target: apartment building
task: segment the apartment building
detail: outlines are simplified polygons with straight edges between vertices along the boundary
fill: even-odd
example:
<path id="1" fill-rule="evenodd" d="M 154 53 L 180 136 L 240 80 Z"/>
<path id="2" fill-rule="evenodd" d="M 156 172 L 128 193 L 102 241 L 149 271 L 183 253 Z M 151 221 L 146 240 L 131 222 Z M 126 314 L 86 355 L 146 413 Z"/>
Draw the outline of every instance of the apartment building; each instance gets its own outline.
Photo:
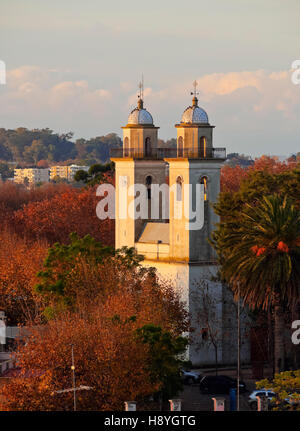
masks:
<path id="1" fill-rule="evenodd" d="M 14 182 L 24 184 L 29 183 L 27 184 L 32 185 L 38 183 L 42 183 L 49 182 L 49 169 L 47 168 L 25 168 L 23 169 L 19 168 L 15 168 L 14 171 Z"/>
<path id="2" fill-rule="evenodd" d="M 81 166 L 73 164 L 74 165 L 64 166 L 52 166 L 50 169 L 50 180 L 56 179 L 54 178 L 57 177 L 68 180 L 69 181 L 73 181 L 75 173 L 80 170 L 88 171 L 89 167 L 90 166 Z"/>

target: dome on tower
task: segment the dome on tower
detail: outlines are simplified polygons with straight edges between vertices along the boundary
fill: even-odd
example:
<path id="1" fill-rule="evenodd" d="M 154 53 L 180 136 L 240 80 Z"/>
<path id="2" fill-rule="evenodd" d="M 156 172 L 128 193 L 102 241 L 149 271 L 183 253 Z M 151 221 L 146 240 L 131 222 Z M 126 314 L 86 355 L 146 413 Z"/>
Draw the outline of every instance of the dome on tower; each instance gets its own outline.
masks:
<path id="1" fill-rule="evenodd" d="M 196 124 L 209 124 L 208 116 L 204 109 L 198 106 L 198 101 L 197 97 L 193 97 L 193 105 L 188 107 L 184 112 L 181 119 L 181 123 Z"/>
<path id="2" fill-rule="evenodd" d="M 147 110 L 143 108 L 143 100 L 139 98 L 137 108 L 134 109 L 130 114 L 128 118 L 128 124 L 137 125 L 153 125 L 153 120 L 152 116 Z"/>

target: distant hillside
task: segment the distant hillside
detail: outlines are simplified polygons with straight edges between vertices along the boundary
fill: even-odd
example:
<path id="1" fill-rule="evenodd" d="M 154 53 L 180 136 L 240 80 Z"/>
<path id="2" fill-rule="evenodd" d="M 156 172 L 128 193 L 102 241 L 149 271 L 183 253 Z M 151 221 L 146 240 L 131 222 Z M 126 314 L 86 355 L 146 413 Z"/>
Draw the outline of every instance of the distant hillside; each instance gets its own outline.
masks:
<path id="1" fill-rule="evenodd" d="M 227 155 L 227 159 L 226 164 L 228 164 L 230 166 L 236 166 L 238 165 L 242 167 L 246 167 L 251 166 L 254 164 L 254 160 L 251 158 L 252 157 L 247 155 L 236 153 L 230 153 L 228 154 Z"/>
<path id="2" fill-rule="evenodd" d="M 49 129 L 37 129 L 29 130 L 21 127 L 13 130 L 0 128 L 0 160 L 3 162 L 15 162 L 21 165 L 36 165 L 41 161 L 47 161 L 51 164 L 58 162 L 72 161 L 81 164 L 92 164 L 98 162 L 106 163 L 109 159 L 109 153 L 110 147 L 120 146 L 122 142 L 119 136 L 114 133 L 89 139 L 78 139 L 74 142 L 72 141 L 73 133 L 58 134 Z"/>

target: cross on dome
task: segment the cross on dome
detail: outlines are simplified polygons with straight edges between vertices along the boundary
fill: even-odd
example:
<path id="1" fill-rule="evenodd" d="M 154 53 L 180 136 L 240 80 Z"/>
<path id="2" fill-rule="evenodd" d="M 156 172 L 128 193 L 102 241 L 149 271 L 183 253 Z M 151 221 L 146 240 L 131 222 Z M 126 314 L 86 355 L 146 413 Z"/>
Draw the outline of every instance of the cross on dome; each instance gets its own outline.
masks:
<path id="1" fill-rule="evenodd" d="M 139 84 L 139 89 L 140 91 L 138 97 L 139 98 L 143 100 L 144 93 L 143 95 L 144 89 L 144 83 L 143 76 L 142 74 L 142 79 Z"/>
<path id="2" fill-rule="evenodd" d="M 142 79 L 140 83 L 139 84 L 139 90 L 137 106 L 130 114 L 128 120 L 128 124 L 135 125 L 152 125 L 153 127 L 153 119 L 151 114 L 143 107 L 144 87 L 144 81 L 143 76 L 142 74 Z"/>
<path id="3" fill-rule="evenodd" d="M 196 79 L 193 83 L 194 91 L 190 93 L 192 94 L 190 95 L 194 95 L 196 98 L 198 94 L 199 96 L 199 92 L 197 92 L 198 81 L 197 83 Z"/>
<path id="4" fill-rule="evenodd" d="M 193 106 L 197 107 L 198 105 L 198 100 L 197 95 L 200 93 L 198 92 L 197 91 L 198 82 L 195 80 L 193 83 L 194 91 L 190 93 L 192 94 L 190 95 L 194 95 L 192 102 L 193 102 Z"/>
<path id="5" fill-rule="evenodd" d="M 193 90 L 190 94 L 194 96 L 192 100 L 192 106 L 189 106 L 184 112 L 182 116 L 181 123 L 192 124 L 209 124 L 209 122 L 207 114 L 204 109 L 198 106 L 198 100 L 197 95 L 200 93 L 197 90 L 198 82 L 195 80 L 193 83 L 194 92 Z"/>

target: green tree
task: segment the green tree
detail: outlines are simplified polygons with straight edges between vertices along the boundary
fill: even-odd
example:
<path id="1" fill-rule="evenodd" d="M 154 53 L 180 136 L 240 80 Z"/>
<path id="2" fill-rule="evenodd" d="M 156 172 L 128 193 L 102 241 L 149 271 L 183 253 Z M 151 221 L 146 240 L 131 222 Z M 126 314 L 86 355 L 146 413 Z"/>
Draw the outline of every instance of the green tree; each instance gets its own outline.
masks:
<path id="1" fill-rule="evenodd" d="M 8 164 L 4 162 L 0 163 L 0 170 L 1 178 L 4 179 L 10 178 L 14 176 L 14 171 L 13 167 L 12 167 Z"/>
<path id="2" fill-rule="evenodd" d="M 89 175 L 94 176 L 100 173 L 106 172 L 107 169 L 106 168 L 107 165 L 97 164 L 93 164 L 89 169 Z"/>
<path id="3" fill-rule="evenodd" d="M 163 331 L 161 327 L 149 324 L 139 328 L 136 332 L 137 340 L 148 345 L 150 361 L 144 366 L 149 370 L 153 382 L 160 382 L 160 389 L 157 395 L 162 396 L 163 400 L 167 400 L 177 394 L 182 388 L 182 382 L 180 370 L 187 363 L 182 358 L 188 343 L 187 339 L 181 336 L 177 337 L 173 336 L 170 332 Z"/>
<path id="4" fill-rule="evenodd" d="M 274 309 L 274 345 L 275 370 L 278 372 L 284 370 L 284 318 L 283 307 L 286 303 L 291 306 L 300 301 L 300 216 L 299 211 L 290 199 L 277 195 L 265 197 L 255 204 L 247 204 L 239 211 L 234 210 L 232 215 L 224 218 L 213 236 L 213 243 L 218 253 L 221 265 L 221 274 L 225 281 L 231 285 L 235 293 L 240 293 L 246 303 L 253 307 L 268 309 L 271 305 Z"/>
<path id="5" fill-rule="evenodd" d="M 111 162 L 110 163 L 102 164 L 96 164 L 92 165 L 89 169 L 89 176 L 87 182 L 88 185 L 91 186 L 102 183 L 105 177 L 105 173 L 109 172 L 114 171 L 114 164 L 115 163 Z M 104 181 L 107 182 L 107 179 Z"/>
<path id="6" fill-rule="evenodd" d="M 76 302 L 78 295 L 77 287 L 83 290 L 83 286 L 76 285 L 75 280 L 77 274 L 75 269 L 83 263 L 85 264 L 84 271 L 99 272 L 99 265 L 103 265 L 108 260 L 125 272 L 125 268 L 135 268 L 140 267 L 139 275 L 142 279 L 142 275 L 146 270 L 138 265 L 142 259 L 141 255 L 137 255 L 134 248 L 128 248 L 124 247 L 116 250 L 112 247 L 104 246 L 89 235 L 82 238 L 78 237 L 74 232 L 70 236 L 70 244 L 64 244 L 55 243 L 49 250 L 43 265 L 43 270 L 38 273 L 39 282 L 36 286 L 36 290 L 44 296 L 46 305 L 45 314 L 47 318 L 51 318 L 55 315 L 57 311 L 76 307 Z M 93 285 L 88 287 L 93 290 Z M 102 266 L 101 271 L 106 269 Z"/>
<path id="7" fill-rule="evenodd" d="M 111 174 L 114 170 L 114 164 L 115 163 L 111 162 L 110 163 L 102 164 L 94 164 L 89 168 L 88 172 L 81 170 L 77 171 L 74 177 L 74 180 L 78 182 L 82 181 L 90 186 L 95 186 L 93 185 L 101 184 L 103 181 L 107 183 L 108 179 L 106 176 L 106 173 Z"/>
<path id="8" fill-rule="evenodd" d="M 74 178 L 74 179 L 76 182 L 83 181 L 81 182 L 86 182 L 88 180 L 89 176 L 88 172 L 87 172 L 84 170 L 79 170 L 75 173 Z"/>
<path id="9" fill-rule="evenodd" d="M 122 141 L 119 136 L 114 133 L 110 133 L 110 134 L 89 139 L 89 140 L 80 139 L 76 140 L 75 145 L 77 152 L 79 160 L 94 160 L 98 162 L 105 163 L 109 161 L 110 155 L 110 148 L 115 147 L 121 147 Z"/>
<path id="10" fill-rule="evenodd" d="M 26 162 L 31 164 L 36 163 L 42 159 L 61 161 L 75 158 L 77 153 L 75 144 L 70 140 L 73 135 L 71 132 L 59 135 L 48 128 L 42 129 L 35 129 L 31 130 L 21 127 L 13 130 L 0 129 L 0 158 L 3 160 L 14 160 L 17 162 Z"/>
<path id="11" fill-rule="evenodd" d="M 47 148 L 44 144 L 42 140 L 43 139 L 35 139 L 37 140 L 33 140 L 31 146 L 26 147 L 26 148 L 23 154 L 26 162 L 33 163 L 37 166 L 38 161 L 46 158 L 47 156 Z"/>

